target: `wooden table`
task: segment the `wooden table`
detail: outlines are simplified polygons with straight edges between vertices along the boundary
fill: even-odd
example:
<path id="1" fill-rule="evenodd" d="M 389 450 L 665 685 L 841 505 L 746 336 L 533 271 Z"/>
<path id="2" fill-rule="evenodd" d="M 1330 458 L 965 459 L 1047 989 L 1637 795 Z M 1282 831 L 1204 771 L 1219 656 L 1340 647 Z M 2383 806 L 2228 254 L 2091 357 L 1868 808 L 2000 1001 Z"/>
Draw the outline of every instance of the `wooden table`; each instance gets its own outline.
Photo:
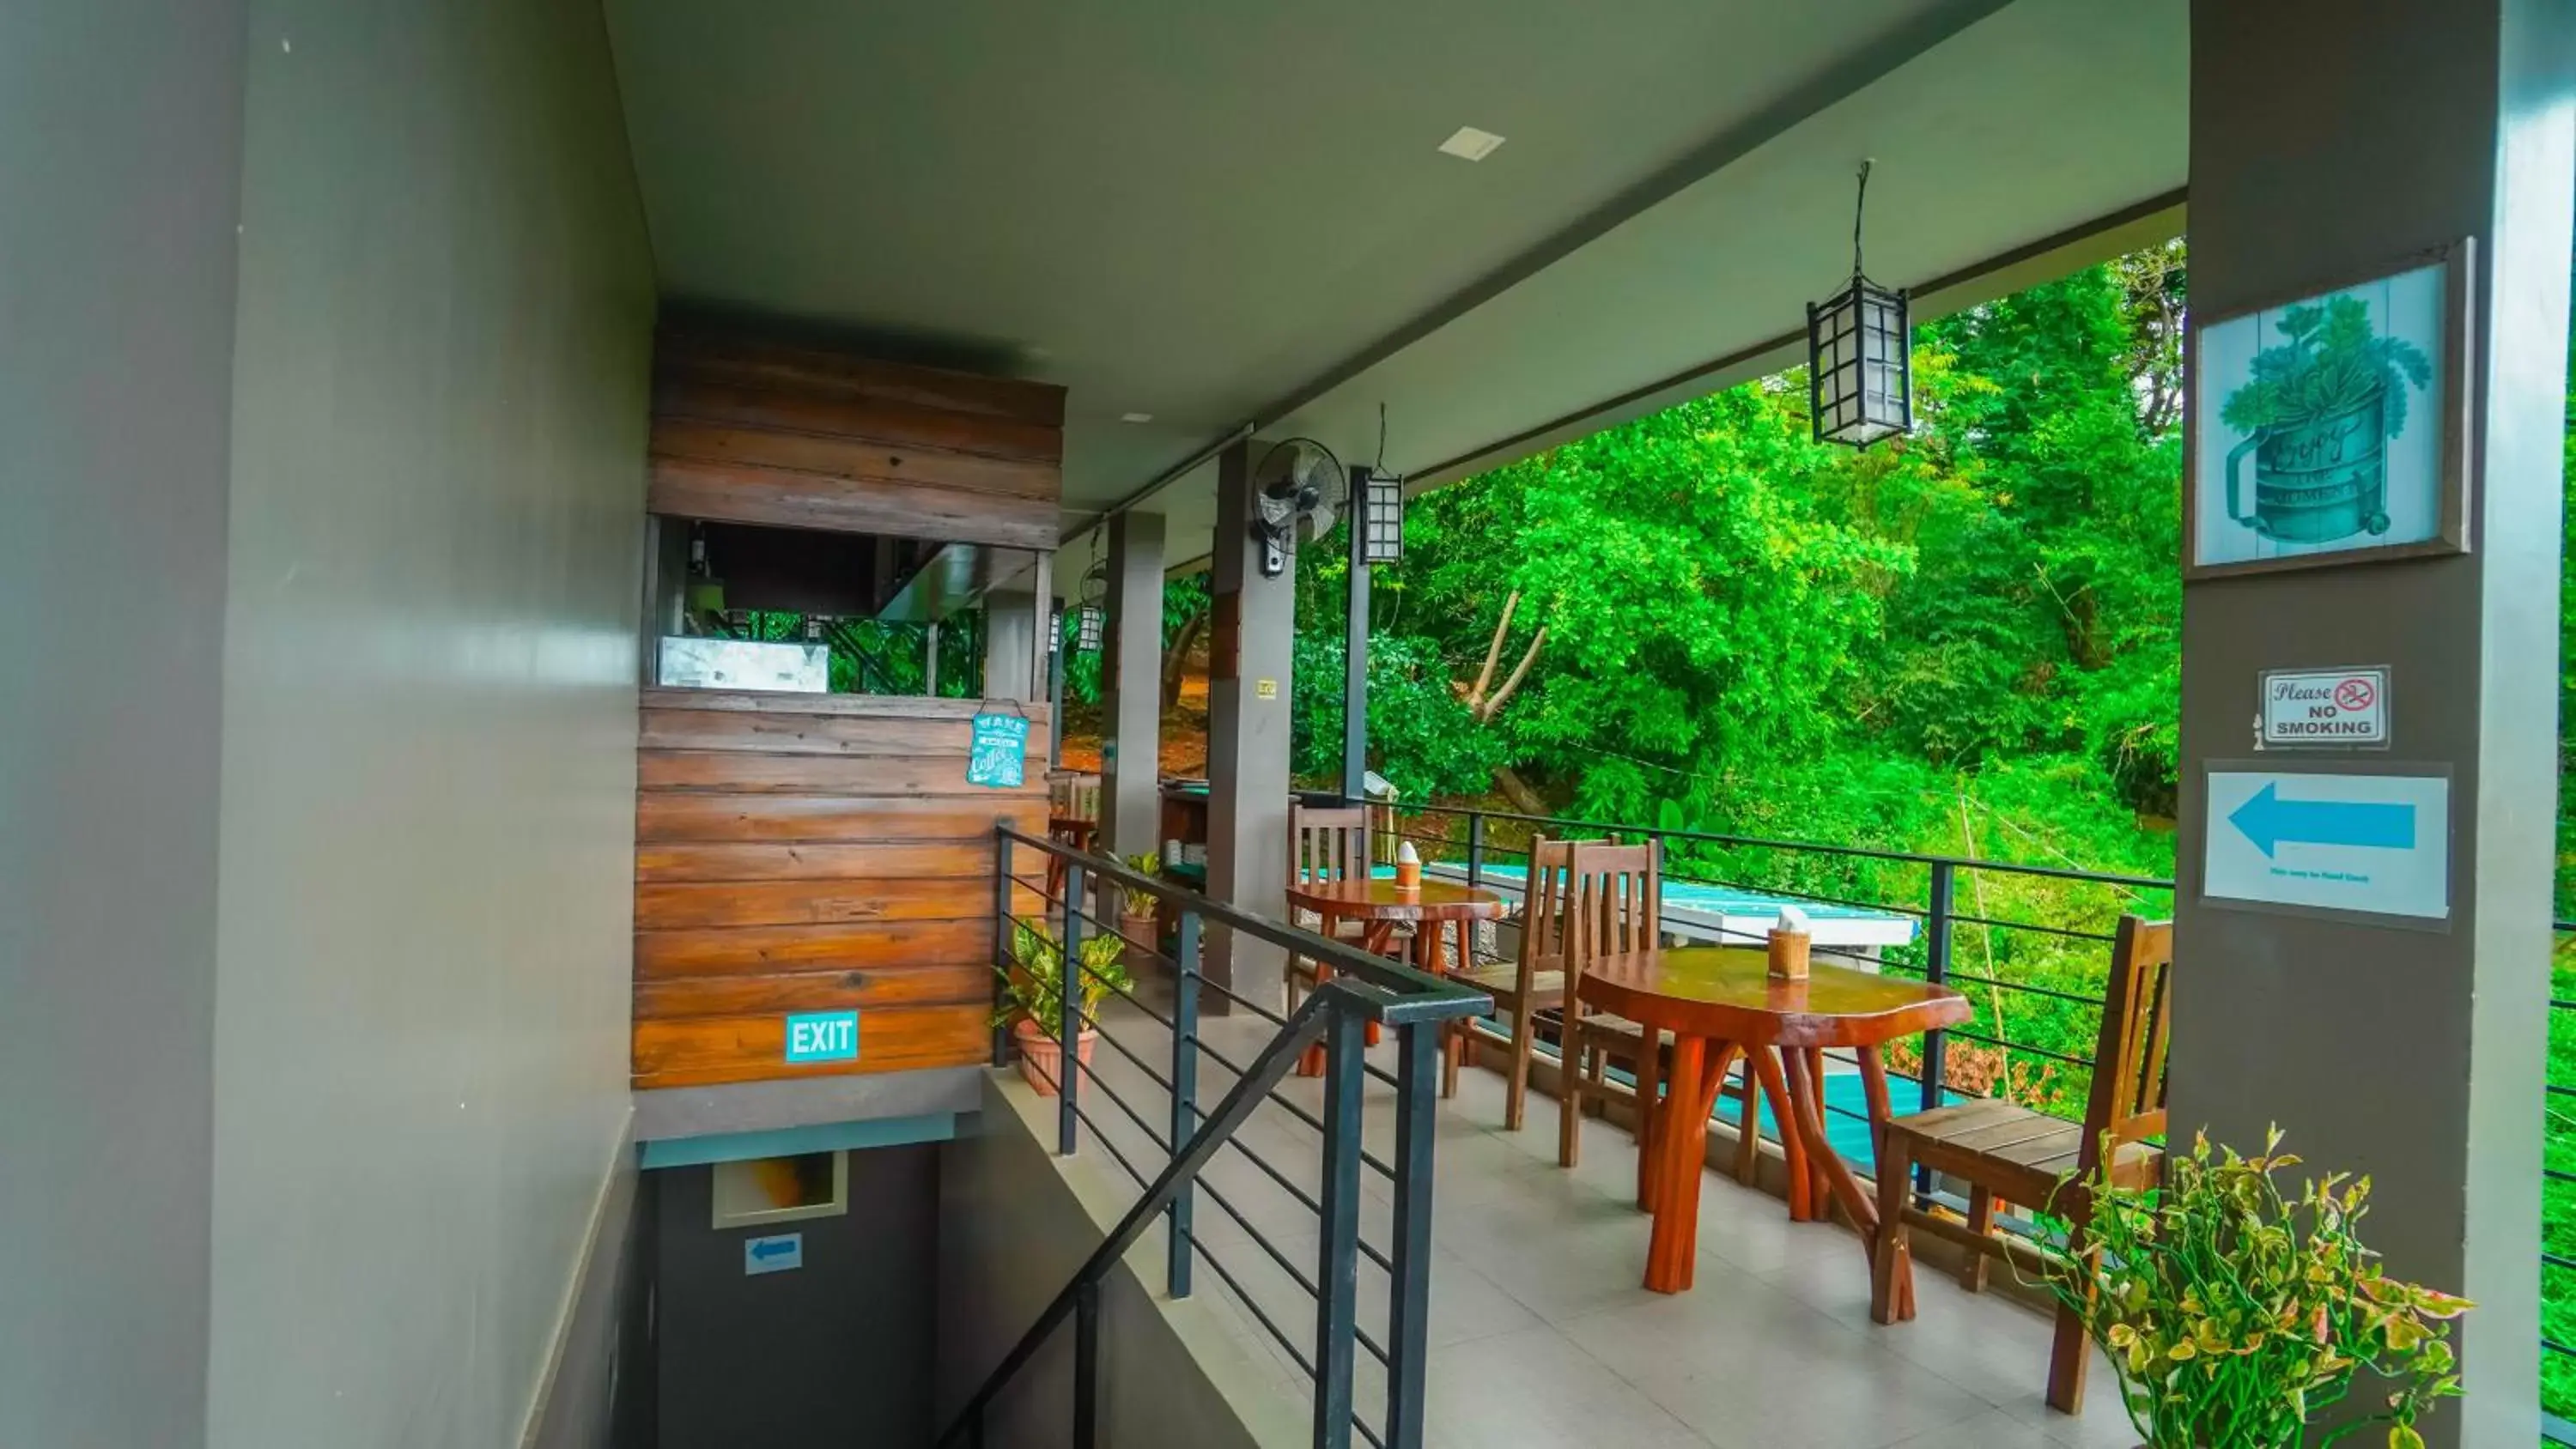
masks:
<path id="1" fill-rule="evenodd" d="M 1891 1107 L 1880 1047 L 1891 1040 L 1970 1019 L 1969 1002 L 1950 988 L 1819 963 L 1806 982 L 1772 981 L 1762 947 L 1665 948 L 1608 956 L 1590 963 L 1578 989 L 1581 1003 L 1675 1035 L 1667 1095 L 1659 1106 L 1642 1102 L 1641 1152 L 1649 1155 L 1648 1202 L 1655 1224 L 1643 1286 L 1664 1293 L 1691 1287 L 1700 1189 L 1709 1120 L 1728 1068 L 1739 1052 L 1779 1116 L 1794 1219 L 1819 1217 L 1828 1192 L 1860 1231 L 1865 1263 L 1876 1253 L 1877 1208 L 1828 1141 L 1821 1107 L 1825 1049 L 1851 1049 L 1858 1062 L 1868 1099 L 1873 1145 Z M 1911 1275 L 1899 1284 L 1901 1301 L 1911 1307 Z"/>
<path id="2" fill-rule="evenodd" d="M 1337 920 L 1355 920 L 1362 923 L 1361 949 L 1384 955 L 1399 925 L 1412 924 L 1411 964 L 1428 974 L 1446 975 L 1442 942 L 1450 923 L 1457 924 L 1460 963 L 1471 961 L 1473 922 L 1501 918 L 1507 905 L 1499 893 L 1426 877 L 1418 887 L 1401 890 L 1392 879 L 1350 879 L 1292 884 L 1286 894 L 1290 907 L 1314 912 L 1321 920 L 1320 934 L 1330 936 Z M 1454 1095 L 1459 1046 L 1464 1027 L 1462 1022 L 1444 1038 L 1444 1096 Z M 1323 1068 L 1321 1050 L 1309 1051 L 1298 1066 L 1299 1075 L 1319 1076 Z M 1315 964 L 1318 983 L 1329 977 L 1331 970 L 1320 961 Z M 1372 1023 L 1369 1041 L 1378 1040 Z"/>

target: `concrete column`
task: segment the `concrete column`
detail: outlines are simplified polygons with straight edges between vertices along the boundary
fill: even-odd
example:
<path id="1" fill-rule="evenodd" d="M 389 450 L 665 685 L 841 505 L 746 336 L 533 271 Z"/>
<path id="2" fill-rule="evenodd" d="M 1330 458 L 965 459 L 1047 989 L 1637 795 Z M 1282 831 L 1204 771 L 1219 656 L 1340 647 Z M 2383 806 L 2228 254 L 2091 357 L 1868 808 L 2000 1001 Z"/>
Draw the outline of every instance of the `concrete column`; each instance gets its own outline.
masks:
<path id="1" fill-rule="evenodd" d="M 1034 702 L 1040 697 L 1033 685 L 1033 669 L 1043 664 L 1042 643 L 1034 619 L 1037 595 L 1020 591 L 996 591 L 985 596 L 986 619 L 983 698 Z"/>
<path id="2" fill-rule="evenodd" d="M 1284 881 L 1287 867 L 1290 677 L 1294 621 L 1294 555 L 1278 578 L 1263 578 L 1252 528 L 1251 464 L 1265 443 L 1251 439 L 1221 453 L 1211 569 L 1212 607 L 1210 654 L 1208 890 L 1212 896 L 1274 919 L 1285 919 Z M 1248 993 L 1272 990 L 1285 955 L 1269 943 L 1233 939 L 1231 933 L 1212 925 L 1205 938 L 1203 965 L 1210 978 Z"/>
<path id="3" fill-rule="evenodd" d="M 1164 519 L 1158 515 L 1128 512 L 1109 522 L 1107 611 L 1103 676 L 1105 733 L 1101 839 L 1106 850 L 1124 857 L 1160 849 L 1159 757 Z"/>
<path id="4" fill-rule="evenodd" d="M 2538 1258 L 2555 757 L 2562 427 L 2576 130 L 2569 54 L 2576 11 L 2558 0 L 2458 0 L 2442 5 L 2353 5 L 2335 0 L 2194 0 L 2191 21 L 2191 287 L 2195 322 L 2386 273 L 2412 254 L 2474 237 L 2467 424 L 2471 553 L 2197 581 L 2184 591 L 2181 830 L 2171 1102 L 2174 1140 L 2187 1144 L 2195 1128 L 2250 1151 L 2276 1121 L 2312 1169 L 2368 1172 L 2375 1189 L 2366 1235 L 2392 1272 L 2479 1300 L 2459 1336 L 2468 1393 L 2424 1426 L 2433 1445 L 2532 1443 L 2536 1439 Z M 2450 776 L 2450 916 L 2430 929 L 2223 907 L 2201 893 L 2211 820 L 2203 776 L 2213 761 L 2246 758 L 2263 668 L 2389 665 L 2392 747 L 2377 759 Z M 2274 750 L 2264 768 L 2350 768 L 2354 758 Z"/>

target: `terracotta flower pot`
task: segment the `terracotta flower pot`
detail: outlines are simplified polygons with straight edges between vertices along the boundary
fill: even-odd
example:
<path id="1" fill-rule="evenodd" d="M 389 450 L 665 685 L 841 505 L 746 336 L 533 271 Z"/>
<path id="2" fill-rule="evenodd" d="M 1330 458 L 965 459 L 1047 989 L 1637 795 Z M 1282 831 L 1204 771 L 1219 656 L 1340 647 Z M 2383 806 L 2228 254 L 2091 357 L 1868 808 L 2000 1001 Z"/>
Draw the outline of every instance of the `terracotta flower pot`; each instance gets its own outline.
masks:
<path id="1" fill-rule="evenodd" d="M 1131 974 L 1141 974 L 1150 962 L 1156 960 L 1159 943 L 1159 916 L 1154 910 L 1149 909 L 1144 912 L 1120 915 L 1119 932 L 1128 942 L 1124 952 L 1125 962 Z"/>
<path id="2" fill-rule="evenodd" d="M 1061 1078 L 1061 1046 L 1054 1034 L 1041 1029 L 1034 1020 L 1024 1017 L 1014 1024 L 1012 1032 L 1019 1049 L 1019 1070 L 1026 1081 L 1042 1096 L 1057 1095 L 1057 1083 Z M 1077 1049 L 1079 1064 L 1086 1068 L 1090 1065 L 1098 1035 L 1097 1030 L 1085 1030 L 1079 1035 Z"/>

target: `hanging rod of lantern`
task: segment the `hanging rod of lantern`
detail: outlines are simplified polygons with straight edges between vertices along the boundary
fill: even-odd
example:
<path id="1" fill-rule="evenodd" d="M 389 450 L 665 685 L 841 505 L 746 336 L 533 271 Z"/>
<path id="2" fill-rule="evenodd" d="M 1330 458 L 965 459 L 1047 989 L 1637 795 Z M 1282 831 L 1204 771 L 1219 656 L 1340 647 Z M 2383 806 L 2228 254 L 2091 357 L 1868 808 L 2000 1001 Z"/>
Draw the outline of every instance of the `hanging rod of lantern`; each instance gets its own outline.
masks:
<path id="1" fill-rule="evenodd" d="M 1871 162 L 1864 159 L 1859 169 L 1853 233 L 1853 261 L 1850 285 L 1828 301 L 1808 305 L 1810 405 L 1814 439 L 1865 448 L 1877 441 L 1909 431 L 1912 424 L 1908 300 L 1905 290 L 1884 288 L 1868 279 L 1863 266 L 1862 228 Z"/>

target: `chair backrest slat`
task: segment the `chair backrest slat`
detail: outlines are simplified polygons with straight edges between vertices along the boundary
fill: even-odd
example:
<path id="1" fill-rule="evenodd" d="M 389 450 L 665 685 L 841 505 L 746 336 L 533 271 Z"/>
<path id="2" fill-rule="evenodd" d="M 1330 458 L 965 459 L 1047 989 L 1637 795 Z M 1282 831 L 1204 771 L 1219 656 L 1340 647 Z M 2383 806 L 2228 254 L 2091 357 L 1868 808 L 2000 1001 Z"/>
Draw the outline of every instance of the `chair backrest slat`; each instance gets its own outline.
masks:
<path id="1" fill-rule="evenodd" d="M 1362 808 L 1313 808 L 1292 804 L 1290 818 L 1289 884 L 1304 884 L 1366 878 L 1370 872 L 1367 811 Z"/>
<path id="2" fill-rule="evenodd" d="M 1543 964 L 1563 955 L 1568 926 L 1569 889 L 1573 842 L 1534 836 L 1529 849 L 1520 932 L 1519 968 L 1524 984 L 1536 970 L 1551 968 Z"/>
<path id="3" fill-rule="evenodd" d="M 1650 949 L 1660 941 L 1660 842 L 1620 847 L 1604 841 L 1571 842 L 1567 889 L 1569 900 L 1563 1005 L 1573 1008 L 1580 980 L 1592 960 L 1601 956 Z"/>
<path id="4" fill-rule="evenodd" d="M 2170 1047 L 2172 934 L 2170 923 L 2125 916 L 2118 922 L 2079 1160 L 2081 1171 L 2089 1172 L 2100 1163 L 2104 1134 L 2124 1144 L 2156 1137 L 2166 1132 L 2167 1061 Z"/>

